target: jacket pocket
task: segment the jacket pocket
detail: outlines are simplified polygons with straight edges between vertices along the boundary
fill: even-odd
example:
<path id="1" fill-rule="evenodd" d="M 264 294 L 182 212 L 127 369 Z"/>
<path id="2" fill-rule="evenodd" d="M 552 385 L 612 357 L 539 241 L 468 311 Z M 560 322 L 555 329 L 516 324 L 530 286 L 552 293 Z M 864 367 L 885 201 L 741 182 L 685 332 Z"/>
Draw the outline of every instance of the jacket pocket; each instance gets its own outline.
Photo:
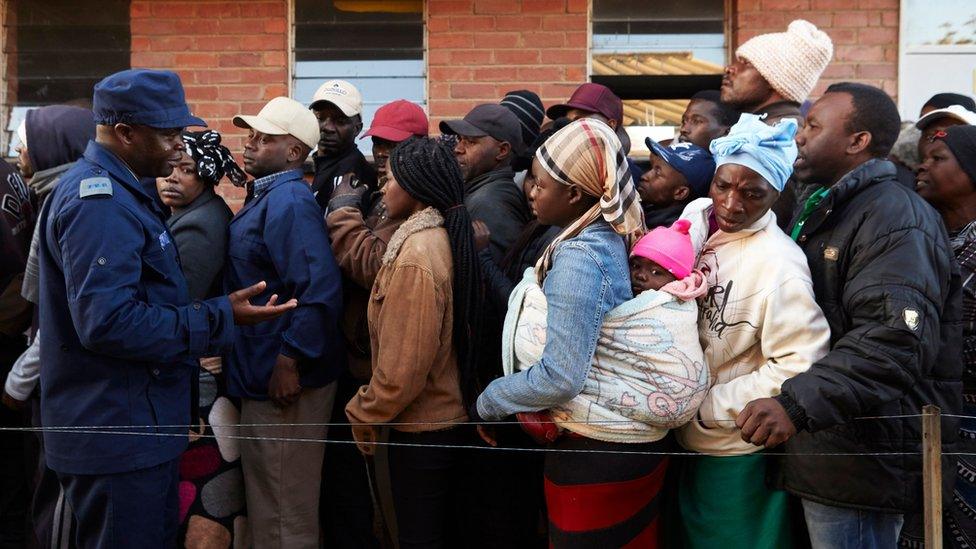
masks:
<path id="1" fill-rule="evenodd" d="M 228 244 L 228 256 L 259 266 L 265 266 L 270 264 L 270 257 L 266 244 L 245 238 L 232 239 Z"/>
<path id="2" fill-rule="evenodd" d="M 262 335 L 241 334 L 233 351 L 236 356 L 235 363 L 241 368 L 238 373 L 241 384 L 251 394 L 267 394 L 269 381 L 278 355 L 281 349 L 281 339 L 278 333 Z"/>
<path id="3" fill-rule="evenodd" d="M 163 249 L 158 249 L 142 255 L 143 269 L 141 284 L 145 290 L 148 302 L 158 304 L 182 305 L 189 302 L 186 284 L 176 260 L 175 250 L 170 251 Z"/>

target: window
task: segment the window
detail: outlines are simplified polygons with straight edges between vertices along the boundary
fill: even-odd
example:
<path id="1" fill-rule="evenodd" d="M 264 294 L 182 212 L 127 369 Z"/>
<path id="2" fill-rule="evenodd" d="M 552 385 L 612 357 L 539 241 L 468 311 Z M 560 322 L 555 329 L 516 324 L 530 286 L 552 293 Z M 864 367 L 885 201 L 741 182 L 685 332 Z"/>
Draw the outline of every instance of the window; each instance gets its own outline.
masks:
<path id="1" fill-rule="evenodd" d="M 361 91 L 364 101 L 363 120 L 367 128 L 377 108 L 396 99 L 405 99 L 422 105 L 426 104 L 426 81 L 424 51 L 423 0 L 372 1 L 368 0 L 295 0 L 294 98 L 308 105 L 316 89 L 325 81 L 338 78 L 349 81 Z M 369 154 L 369 140 L 357 142 L 363 151 Z"/>
<path id="2" fill-rule="evenodd" d="M 11 149 L 18 143 L 14 131 L 29 108 L 51 104 L 68 103 L 90 106 L 94 85 L 107 75 L 130 67 L 130 0 L 12 0 L 6 3 L 3 26 L 6 93 L 4 108 L 8 123 L 5 138 Z"/>
<path id="3" fill-rule="evenodd" d="M 902 0 L 899 39 L 899 74 L 913 76 L 898 79 L 898 98 L 901 114 L 904 120 L 916 120 L 919 116 L 919 111 L 924 102 L 936 92 L 953 92 L 971 95 L 976 93 L 976 4 L 970 0 L 942 0 L 934 10 L 932 3 L 920 0 Z"/>
<path id="4" fill-rule="evenodd" d="M 644 136 L 658 140 L 671 138 L 691 95 L 703 89 L 718 89 L 728 56 L 725 17 L 725 0 L 687 0 L 667 3 L 653 2 L 636 3 L 629 0 L 594 0 L 592 22 L 592 80 L 610 87 L 624 100 L 624 124 L 629 127 L 635 151 L 644 151 Z"/>

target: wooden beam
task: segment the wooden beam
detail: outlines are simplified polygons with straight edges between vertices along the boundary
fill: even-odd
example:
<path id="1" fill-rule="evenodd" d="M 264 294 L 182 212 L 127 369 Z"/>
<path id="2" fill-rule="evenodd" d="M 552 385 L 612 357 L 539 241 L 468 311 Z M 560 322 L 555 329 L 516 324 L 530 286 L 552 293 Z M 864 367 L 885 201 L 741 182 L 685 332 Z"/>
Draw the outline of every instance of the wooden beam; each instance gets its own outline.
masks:
<path id="1" fill-rule="evenodd" d="M 942 482 L 941 457 L 941 412 L 939 407 L 932 405 L 923 406 L 922 428 L 923 460 L 923 485 L 925 548 L 930 549 L 941 549 L 943 545 L 942 522 L 942 496 L 941 492 Z"/>

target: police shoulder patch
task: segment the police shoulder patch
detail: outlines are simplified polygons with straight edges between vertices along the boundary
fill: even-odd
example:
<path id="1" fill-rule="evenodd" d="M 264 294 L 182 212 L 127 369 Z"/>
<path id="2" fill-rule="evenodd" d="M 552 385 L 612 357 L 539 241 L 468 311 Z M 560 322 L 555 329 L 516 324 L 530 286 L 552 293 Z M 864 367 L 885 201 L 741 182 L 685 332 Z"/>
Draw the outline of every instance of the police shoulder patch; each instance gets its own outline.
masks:
<path id="1" fill-rule="evenodd" d="M 82 199 L 91 196 L 113 196 L 113 189 L 111 181 L 108 177 L 89 177 L 81 180 L 80 184 L 79 195 Z"/>

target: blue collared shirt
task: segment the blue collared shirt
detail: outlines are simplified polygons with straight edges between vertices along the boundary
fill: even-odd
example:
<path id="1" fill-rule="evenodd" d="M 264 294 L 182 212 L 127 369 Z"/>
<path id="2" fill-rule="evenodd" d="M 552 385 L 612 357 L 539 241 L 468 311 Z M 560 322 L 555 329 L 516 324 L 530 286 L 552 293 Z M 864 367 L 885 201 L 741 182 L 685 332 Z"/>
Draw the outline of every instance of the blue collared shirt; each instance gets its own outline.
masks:
<path id="1" fill-rule="evenodd" d="M 269 380 L 278 356 L 284 355 L 297 360 L 301 386 L 306 387 L 322 387 L 336 379 L 344 364 L 345 356 L 338 324 L 342 305 L 341 276 L 331 250 L 323 215 L 300 171 L 295 169 L 263 177 L 255 181 L 253 198 L 238 212 L 229 225 L 228 255 L 224 269 L 224 287 L 228 289 L 244 288 L 264 280 L 268 285 L 262 294 L 252 299 L 252 303 L 264 303 L 275 293 L 281 303 L 296 297 L 299 307 L 277 318 L 254 326 L 239 326 L 234 347 L 224 357 L 229 393 L 233 396 L 261 400 L 267 399 Z"/>
<path id="2" fill-rule="evenodd" d="M 252 181 L 253 198 L 256 199 L 266 191 L 271 184 L 275 182 L 281 177 L 287 177 L 292 180 L 297 175 L 297 179 L 301 179 L 303 174 L 301 170 L 296 169 L 279 172 L 256 179 Z"/>

